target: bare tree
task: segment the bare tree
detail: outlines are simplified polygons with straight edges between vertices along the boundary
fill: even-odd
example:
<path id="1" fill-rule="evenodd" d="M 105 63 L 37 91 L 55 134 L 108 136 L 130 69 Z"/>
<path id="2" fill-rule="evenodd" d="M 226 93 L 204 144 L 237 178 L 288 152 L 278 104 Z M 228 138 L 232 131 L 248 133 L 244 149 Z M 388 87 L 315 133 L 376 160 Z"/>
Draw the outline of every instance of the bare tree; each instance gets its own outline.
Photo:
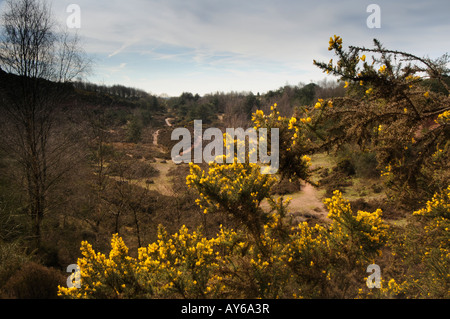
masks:
<path id="1" fill-rule="evenodd" d="M 40 246 L 41 232 L 41 224 L 47 208 L 47 200 L 49 189 L 56 184 L 64 172 L 58 165 L 66 150 L 68 139 L 55 135 L 54 127 L 61 112 L 59 107 L 66 96 L 68 89 L 67 82 L 82 75 L 89 65 L 89 61 L 85 59 L 76 36 L 72 37 L 66 32 L 60 32 L 53 18 L 49 5 L 45 2 L 34 0 L 7 0 L 4 11 L 1 17 L 2 27 L 0 34 L 0 66 L 5 72 L 0 73 L 1 91 L 1 128 L 2 146 L 15 157 L 22 169 L 22 178 L 27 194 L 28 211 L 32 222 L 32 235 L 38 248 Z"/>

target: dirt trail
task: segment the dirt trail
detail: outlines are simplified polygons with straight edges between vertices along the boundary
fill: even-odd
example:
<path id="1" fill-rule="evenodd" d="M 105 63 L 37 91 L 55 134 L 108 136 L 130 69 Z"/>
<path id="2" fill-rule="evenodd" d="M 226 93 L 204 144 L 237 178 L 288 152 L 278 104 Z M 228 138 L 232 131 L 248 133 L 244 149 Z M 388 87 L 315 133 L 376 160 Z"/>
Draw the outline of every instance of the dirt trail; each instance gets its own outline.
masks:
<path id="1" fill-rule="evenodd" d="M 303 183 L 300 191 L 292 194 L 284 195 L 284 198 L 292 198 L 288 207 L 289 212 L 288 215 L 293 217 L 294 222 L 301 222 L 306 220 L 310 218 L 323 220 L 327 220 L 328 211 L 323 203 L 322 198 L 318 190 L 313 186 L 307 183 Z M 270 207 L 266 200 L 261 203 L 261 207 L 267 211 L 271 208 Z"/>
<path id="2" fill-rule="evenodd" d="M 324 204 L 320 194 L 315 187 L 308 183 L 304 183 L 302 186 L 301 191 L 292 195 L 292 199 L 290 204 L 291 212 L 294 214 L 299 213 L 303 215 L 308 215 L 322 219 L 327 219 L 328 212 Z"/>
<path id="3" fill-rule="evenodd" d="M 153 133 L 153 145 L 158 145 L 158 137 L 161 130 L 162 129 L 159 129 Z M 170 127 L 173 125 L 169 122 L 174 119 L 172 118 L 166 118 L 165 121 L 166 125 Z"/>
<path id="4" fill-rule="evenodd" d="M 166 118 L 165 121 L 167 126 L 171 127 L 172 125 L 170 122 L 170 121 L 175 119 L 172 118 Z"/>
<path id="5" fill-rule="evenodd" d="M 170 180 L 167 176 L 169 171 L 175 164 L 170 160 L 165 160 L 161 158 L 154 158 L 158 162 L 152 164 L 159 172 L 158 176 L 152 179 L 153 183 L 149 185 L 148 183 L 144 185 L 145 181 L 141 181 L 141 186 L 147 187 L 151 189 L 156 190 L 162 194 L 170 196 L 173 195 L 170 184 Z M 159 129 L 153 133 L 153 145 L 159 146 L 158 139 L 161 129 Z M 165 118 L 165 122 L 168 127 L 172 126 L 171 122 L 174 118 Z"/>
<path id="6" fill-rule="evenodd" d="M 156 145 L 157 147 L 158 143 L 158 136 L 160 132 L 160 129 L 156 131 L 153 134 L 153 145 Z"/>

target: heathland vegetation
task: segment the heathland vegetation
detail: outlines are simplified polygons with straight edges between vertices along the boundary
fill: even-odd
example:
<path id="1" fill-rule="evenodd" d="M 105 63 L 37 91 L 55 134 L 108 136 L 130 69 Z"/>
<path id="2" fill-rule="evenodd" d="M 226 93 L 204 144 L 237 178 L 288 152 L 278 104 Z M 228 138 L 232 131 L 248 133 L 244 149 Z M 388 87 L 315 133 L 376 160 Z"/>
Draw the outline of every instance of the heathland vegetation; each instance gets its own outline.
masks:
<path id="1" fill-rule="evenodd" d="M 76 40 L 66 36 L 56 36 L 47 9 L 30 0 L 9 1 L 10 9 L 3 17 L 0 56 L 0 296 L 4 298 L 450 298 L 450 94 L 447 55 L 435 60 L 385 48 L 376 39 L 372 48 L 346 46 L 338 35 L 330 38 L 328 48 L 333 57 L 329 62 L 311 61 L 328 75 L 338 79 L 284 87 L 268 92 L 217 92 L 202 96 L 186 92 L 177 97 L 157 97 L 143 91 L 121 85 L 107 86 L 88 83 L 78 79 L 88 68 L 89 62 Z M 178 127 L 193 129 L 193 120 L 202 120 L 203 128 L 279 128 L 279 170 L 277 174 L 262 174 L 258 162 L 174 164 L 171 159 L 171 132 Z M 378 288 L 369 288 L 367 267 L 375 264 L 382 270 Z M 66 268 L 75 263 L 79 269 L 68 288 Z"/>

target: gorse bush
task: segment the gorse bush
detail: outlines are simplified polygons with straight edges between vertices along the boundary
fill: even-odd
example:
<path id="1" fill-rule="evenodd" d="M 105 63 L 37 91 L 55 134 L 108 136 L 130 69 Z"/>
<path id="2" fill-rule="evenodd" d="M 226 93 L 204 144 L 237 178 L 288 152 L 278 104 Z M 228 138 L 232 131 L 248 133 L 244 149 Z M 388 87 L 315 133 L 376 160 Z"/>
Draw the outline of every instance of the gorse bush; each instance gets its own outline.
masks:
<path id="1" fill-rule="evenodd" d="M 413 298 L 450 298 L 450 231 L 450 186 L 444 190 L 435 194 L 431 200 L 427 202 L 426 207 L 414 212 L 404 234 L 396 233 L 397 239 L 390 244 L 396 263 L 403 265 L 403 271 L 397 275 L 397 278 L 391 278 L 383 291 L 387 296 L 399 296 Z"/>
<path id="2" fill-rule="evenodd" d="M 94 251 L 89 243 L 83 241 L 81 249 L 83 257 L 79 259 L 81 289 L 59 287 L 59 295 L 72 298 L 291 298 L 336 298 L 373 297 L 374 292 L 382 297 L 448 297 L 449 279 L 449 256 L 448 217 L 450 213 L 450 186 L 444 195 L 437 195 L 427 204 L 427 208 L 415 212 L 413 217 L 418 219 L 418 226 L 411 227 L 402 238 L 390 239 L 388 232 L 389 228 L 382 218 L 380 209 L 374 212 L 352 211 L 349 204 L 337 190 L 326 202 L 331 222 L 328 226 L 311 226 L 305 222 L 290 227 L 279 213 L 285 205 L 280 198 L 276 203 L 279 208 L 268 217 L 258 242 L 245 229 L 235 230 L 222 228 L 214 238 L 205 238 L 200 230 L 191 232 L 184 226 L 175 234 L 169 235 L 162 226 L 158 231 L 158 239 L 146 247 L 138 249 L 138 258 L 129 256 L 127 247 L 121 237 L 114 235 L 111 242 L 111 250 L 108 256 Z M 366 269 L 369 264 L 382 262 L 382 250 L 388 250 L 401 267 L 391 278 L 383 278 L 383 287 L 378 290 L 369 290 L 365 287 Z"/>
<path id="3" fill-rule="evenodd" d="M 269 130 L 275 128 L 279 130 L 279 171 L 282 178 L 285 177 L 305 180 L 309 180 L 310 174 L 309 169 L 310 159 L 308 155 L 312 147 L 312 141 L 306 137 L 308 130 L 308 124 L 311 118 L 301 119 L 303 125 L 298 125 L 296 116 L 290 118 L 282 117 L 277 109 L 277 103 L 271 107 L 271 112 L 265 115 L 262 110 L 258 110 L 252 115 L 252 120 L 254 124 L 254 129 L 265 128 Z"/>
<path id="4" fill-rule="evenodd" d="M 347 91 L 346 97 L 332 98 L 332 108 L 318 107 L 316 116 L 312 116 L 313 129 L 321 132 L 321 147 L 339 146 L 349 143 L 356 143 L 364 150 L 376 154 L 378 169 L 384 177 L 392 197 L 408 206 L 421 205 L 435 193 L 448 185 L 450 178 L 448 174 L 450 160 L 449 156 L 450 124 L 448 119 L 450 91 L 447 65 L 450 57 L 445 55 L 437 59 L 423 58 L 407 53 L 384 48 L 379 41 L 374 40 L 374 48 L 369 48 L 352 46 L 344 49 L 342 38 L 335 36 L 329 40 L 329 50 L 335 54 L 337 61 L 331 59 L 328 63 L 315 61 L 313 63 L 327 73 L 339 77 Z M 433 160 L 439 150 L 439 160 Z"/>
<path id="5" fill-rule="evenodd" d="M 146 297 L 211 298 L 239 297 L 243 298 L 342 297 L 342 289 L 337 289 L 337 285 L 348 285 L 340 280 L 343 272 L 351 273 L 356 266 L 362 274 L 366 262 L 379 255 L 379 246 L 383 244 L 385 227 L 379 217 L 379 212 L 371 213 L 359 212 L 353 218 L 353 223 L 345 224 L 352 212 L 348 211 L 348 205 L 338 192 L 330 201 L 330 216 L 335 220 L 330 228 L 317 225 L 311 228 L 306 222 L 292 227 L 285 227 L 279 213 L 273 212 L 265 224 L 258 242 L 245 230 L 222 229 L 214 238 L 206 239 L 199 230 L 191 232 L 184 226 L 177 233 L 170 235 L 160 226 L 158 233 L 158 240 L 144 248 L 139 249 L 137 258 L 130 257 L 126 246 L 121 238 L 114 234 L 111 243 L 111 250 L 108 256 L 94 251 L 89 243 L 83 241 L 81 249 L 83 257 L 78 260 L 81 288 L 71 288 L 59 287 L 59 295 L 76 298 L 142 298 Z M 278 205 L 283 205 L 279 200 Z"/>

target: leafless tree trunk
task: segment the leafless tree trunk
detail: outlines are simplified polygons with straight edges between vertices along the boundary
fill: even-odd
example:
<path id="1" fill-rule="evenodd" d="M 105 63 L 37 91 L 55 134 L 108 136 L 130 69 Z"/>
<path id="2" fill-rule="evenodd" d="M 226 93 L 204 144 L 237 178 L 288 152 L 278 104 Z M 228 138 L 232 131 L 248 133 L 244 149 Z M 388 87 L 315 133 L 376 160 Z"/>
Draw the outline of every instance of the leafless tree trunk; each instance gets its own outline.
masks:
<path id="1" fill-rule="evenodd" d="M 0 76 L 2 101 L 0 108 L 2 113 L 1 134 L 3 147 L 16 158 L 22 169 L 24 185 L 28 196 L 28 209 L 32 223 L 32 233 L 36 246 L 40 247 L 41 231 L 41 224 L 46 212 L 48 191 L 60 178 L 64 172 L 58 171 L 58 163 L 65 151 L 65 142 L 55 144 L 54 141 L 66 140 L 62 138 L 53 139 L 56 111 L 67 90 L 65 83 L 84 72 L 89 62 L 84 60 L 76 37 L 72 39 L 67 33 L 58 33 L 49 6 L 44 2 L 33 0 L 6 0 L 6 10 L 2 16 L 2 29 L 0 35 L 0 67 L 10 74 L 2 72 Z"/>

